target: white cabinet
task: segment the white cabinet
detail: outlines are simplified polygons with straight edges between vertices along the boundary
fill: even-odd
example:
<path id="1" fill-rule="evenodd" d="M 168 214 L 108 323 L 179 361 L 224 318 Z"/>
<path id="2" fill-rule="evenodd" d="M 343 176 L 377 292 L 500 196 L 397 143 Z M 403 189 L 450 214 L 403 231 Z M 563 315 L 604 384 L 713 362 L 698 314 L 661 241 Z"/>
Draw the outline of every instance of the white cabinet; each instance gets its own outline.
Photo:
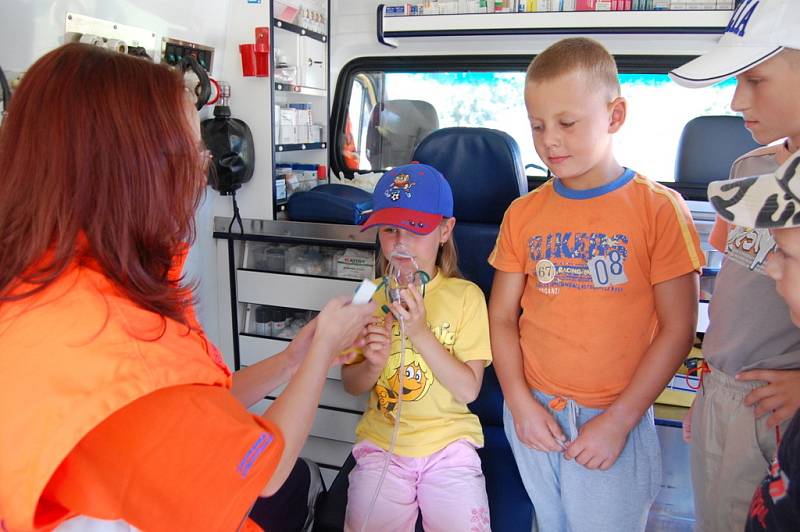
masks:
<path id="1" fill-rule="evenodd" d="M 273 214 L 276 219 L 285 219 L 288 200 L 293 193 L 309 190 L 320 184 L 328 183 L 329 79 L 328 21 L 329 3 L 323 0 L 276 0 L 271 3 L 273 16 L 271 24 L 273 77 L 271 88 L 272 98 L 273 150 Z"/>
<path id="2" fill-rule="evenodd" d="M 231 316 L 235 337 L 233 344 L 235 369 L 255 364 L 282 351 L 303 323 L 312 318 L 332 297 L 352 295 L 363 278 L 374 278 L 375 230 L 362 231 L 357 226 L 243 219 L 244 234 L 227 233 L 229 218 L 215 218 L 215 238 L 232 241 L 235 248 L 229 277 L 234 281 L 229 294 L 236 295 L 230 306 L 237 309 Z M 320 464 L 326 480 L 331 481 L 346 458 L 355 439 L 355 428 L 366 405 L 367 396 L 353 397 L 342 386 L 340 366 L 329 369 L 309 441 L 300 454 Z M 261 414 L 283 390 L 282 385 L 249 410 Z"/>
<path id="3" fill-rule="evenodd" d="M 299 84 L 304 87 L 327 90 L 327 44 L 316 40 L 307 38 L 300 41 L 298 67 L 299 65 Z"/>

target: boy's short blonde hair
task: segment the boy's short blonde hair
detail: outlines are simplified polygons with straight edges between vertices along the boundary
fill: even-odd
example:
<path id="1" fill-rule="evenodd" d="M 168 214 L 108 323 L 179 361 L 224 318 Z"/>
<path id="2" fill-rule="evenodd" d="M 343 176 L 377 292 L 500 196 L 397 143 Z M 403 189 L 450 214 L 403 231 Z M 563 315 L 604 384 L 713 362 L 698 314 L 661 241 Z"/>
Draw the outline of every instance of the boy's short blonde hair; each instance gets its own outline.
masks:
<path id="1" fill-rule="evenodd" d="M 607 89 L 612 99 L 620 96 L 621 92 L 615 60 L 602 44 L 595 40 L 583 37 L 576 37 L 561 40 L 550 46 L 534 58 L 527 70 L 526 83 L 551 80 L 563 75 L 577 71 L 585 75 L 587 81 L 593 85 Z"/>
<path id="2" fill-rule="evenodd" d="M 800 69 L 800 49 L 784 48 L 779 55 L 784 57 L 789 63 L 792 68 Z"/>

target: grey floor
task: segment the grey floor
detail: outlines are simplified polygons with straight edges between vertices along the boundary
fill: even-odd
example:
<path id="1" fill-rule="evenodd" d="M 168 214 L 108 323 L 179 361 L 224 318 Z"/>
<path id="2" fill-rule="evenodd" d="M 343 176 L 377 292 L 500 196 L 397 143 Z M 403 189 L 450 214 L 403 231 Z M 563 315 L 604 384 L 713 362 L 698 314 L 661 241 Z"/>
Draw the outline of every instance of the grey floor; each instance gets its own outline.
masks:
<path id="1" fill-rule="evenodd" d="M 646 532 L 692 532 L 694 523 L 694 516 L 693 495 L 691 482 L 689 448 L 687 444 L 683 441 L 680 428 L 663 426 L 656 426 L 662 453 L 662 487 L 651 510 L 647 525 Z"/>

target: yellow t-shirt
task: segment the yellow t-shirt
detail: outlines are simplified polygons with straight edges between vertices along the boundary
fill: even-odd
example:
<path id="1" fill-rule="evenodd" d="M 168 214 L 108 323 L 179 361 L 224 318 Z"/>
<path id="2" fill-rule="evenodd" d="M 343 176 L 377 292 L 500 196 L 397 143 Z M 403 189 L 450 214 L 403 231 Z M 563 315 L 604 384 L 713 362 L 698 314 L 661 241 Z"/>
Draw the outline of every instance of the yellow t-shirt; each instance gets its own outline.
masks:
<path id="1" fill-rule="evenodd" d="M 450 392 L 438 381 L 421 354 L 416 351 L 410 340 L 406 339 L 406 353 L 405 357 L 406 375 L 398 436 L 394 452 L 400 456 L 420 457 L 429 455 L 460 439 L 466 439 L 481 447 L 483 443 L 483 435 L 479 420 L 464 404 L 454 399 Z M 484 295 L 478 286 L 466 280 L 446 277 L 439 272 L 425 287 L 424 300 L 428 325 L 442 345 L 460 361 L 479 360 L 491 361 L 491 352 L 487 311 Z M 401 344 L 399 322 L 395 321 L 390 357 L 370 395 L 368 406 L 355 432 L 359 441 L 367 439 L 388 451 L 390 445 L 397 399 Z M 385 303 L 385 293 L 381 290 L 374 296 L 379 308 Z"/>
<path id="2" fill-rule="evenodd" d="M 505 215 L 495 249 L 488 260 L 497 270 L 526 274 L 526 283 L 521 300 L 522 314 L 519 321 L 520 341 L 526 382 L 532 389 L 572 399 L 587 407 L 604 408 L 610 406 L 627 386 L 655 336 L 657 321 L 653 286 L 700 269 L 705 261 L 688 207 L 677 193 L 629 170 L 614 182 L 593 190 L 575 191 L 554 180 L 512 203 Z"/>

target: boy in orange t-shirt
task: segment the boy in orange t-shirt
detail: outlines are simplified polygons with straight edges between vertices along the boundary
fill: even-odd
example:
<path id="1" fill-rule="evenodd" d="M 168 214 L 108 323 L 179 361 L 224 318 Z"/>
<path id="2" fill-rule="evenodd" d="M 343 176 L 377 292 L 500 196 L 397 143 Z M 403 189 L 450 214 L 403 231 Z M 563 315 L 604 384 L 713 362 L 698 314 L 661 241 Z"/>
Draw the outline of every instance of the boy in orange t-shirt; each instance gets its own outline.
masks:
<path id="1" fill-rule="evenodd" d="M 507 211 L 490 262 L 497 269 L 490 301 L 491 337 L 497 372 L 505 397 L 504 424 L 523 482 L 532 501 L 540 531 L 644 530 L 648 511 L 660 485 L 661 462 L 651 406 L 690 349 L 696 325 L 699 269 L 703 266 L 703 254 L 687 208 L 678 194 L 618 164 L 612 152 L 612 136 L 624 124 L 626 111 L 613 58 L 598 42 L 583 37 L 561 40 L 536 57 L 527 71 L 525 98 L 536 151 L 556 177 L 537 190 L 515 201 Z"/>

